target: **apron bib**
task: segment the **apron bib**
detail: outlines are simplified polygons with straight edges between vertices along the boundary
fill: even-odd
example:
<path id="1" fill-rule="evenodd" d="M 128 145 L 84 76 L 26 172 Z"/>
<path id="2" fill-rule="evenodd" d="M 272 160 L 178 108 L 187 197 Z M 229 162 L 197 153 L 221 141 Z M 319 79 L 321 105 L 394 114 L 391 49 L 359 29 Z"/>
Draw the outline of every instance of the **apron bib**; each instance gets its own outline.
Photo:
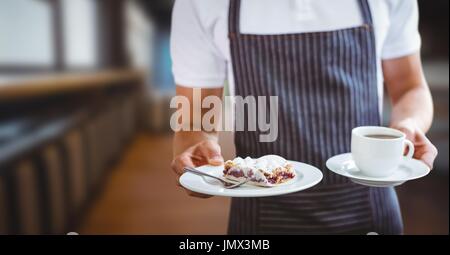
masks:
<path id="1" fill-rule="evenodd" d="M 258 157 L 268 154 L 276 154 L 288 159 L 307 163 L 315 166 L 322 170 L 324 177 L 322 182 L 315 187 L 305 191 L 282 196 L 259 198 L 233 198 L 230 213 L 229 234 L 317 234 L 358 233 L 376 232 L 380 234 L 401 234 L 402 224 L 397 198 L 393 188 L 371 188 L 355 184 L 350 181 L 327 170 L 324 162 L 333 155 L 350 152 L 351 131 L 354 127 L 366 125 L 380 125 L 379 103 L 377 90 L 375 41 L 370 10 L 367 0 L 360 0 L 359 4 L 364 22 L 360 27 L 329 31 L 296 34 L 258 35 L 240 33 L 240 0 L 230 0 L 229 19 L 229 34 L 236 95 L 241 96 L 279 96 L 279 107 L 278 137 L 276 141 L 271 143 L 259 142 L 260 131 L 247 131 L 235 132 L 236 155 L 243 157 Z M 249 118 L 245 112 L 244 120 Z"/>

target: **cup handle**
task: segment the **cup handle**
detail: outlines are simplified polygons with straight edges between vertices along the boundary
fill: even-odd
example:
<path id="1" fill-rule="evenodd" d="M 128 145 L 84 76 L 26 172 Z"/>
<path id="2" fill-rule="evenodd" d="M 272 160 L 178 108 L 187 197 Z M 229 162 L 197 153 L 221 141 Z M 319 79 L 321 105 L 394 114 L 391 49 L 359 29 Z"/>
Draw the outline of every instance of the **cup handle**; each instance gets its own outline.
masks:
<path id="1" fill-rule="evenodd" d="M 408 158 L 412 158 L 414 154 L 414 144 L 409 140 L 405 139 L 405 144 L 408 148 L 408 152 L 406 156 Z"/>

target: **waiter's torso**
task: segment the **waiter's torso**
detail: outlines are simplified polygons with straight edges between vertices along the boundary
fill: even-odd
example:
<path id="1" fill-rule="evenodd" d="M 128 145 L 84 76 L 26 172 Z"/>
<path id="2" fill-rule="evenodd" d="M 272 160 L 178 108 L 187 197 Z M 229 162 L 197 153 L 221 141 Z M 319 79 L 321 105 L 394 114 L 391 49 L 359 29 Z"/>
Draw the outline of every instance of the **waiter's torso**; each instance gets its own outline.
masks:
<path id="1" fill-rule="evenodd" d="M 176 2 L 172 32 L 172 53 L 174 65 L 174 73 L 177 84 L 189 86 L 212 87 L 222 86 L 224 80 L 227 78 L 232 95 L 234 91 L 234 80 L 228 35 L 228 28 L 229 0 L 202 1 L 196 0 L 179 0 Z M 309 32 L 329 31 L 359 26 L 363 25 L 363 18 L 359 9 L 358 0 L 342 0 L 338 1 L 320 0 L 246 0 L 241 3 L 241 18 L 240 27 L 242 32 L 248 34 L 291 34 Z M 405 0 L 368 0 L 373 17 L 379 100 L 382 101 L 383 89 L 383 79 L 381 69 L 381 59 L 397 57 L 417 51 L 420 46 L 420 39 L 417 29 L 417 11 L 415 1 Z M 177 20 L 186 26 L 177 25 Z"/>
<path id="2" fill-rule="evenodd" d="M 258 157 L 268 154 L 277 154 L 289 159 L 307 163 L 315 166 L 322 170 L 324 177 L 322 183 L 312 189 L 285 196 L 262 198 L 241 198 L 233 199 L 230 218 L 230 233 L 365 233 L 376 230 L 385 233 L 401 233 L 401 222 L 395 195 L 393 189 L 373 189 L 355 184 L 346 179 L 326 170 L 325 161 L 331 156 L 350 151 L 351 128 L 367 125 L 380 125 L 376 70 L 376 51 L 372 17 L 367 0 L 358 1 L 363 22 L 362 26 L 328 31 L 291 34 L 261 35 L 243 33 L 240 27 L 241 0 L 231 0 L 229 19 L 229 33 L 231 58 L 235 80 L 235 94 L 241 96 L 279 96 L 279 105 L 269 105 L 270 111 L 277 106 L 279 117 L 279 135 L 274 142 L 260 142 L 261 131 L 236 131 L 235 138 L 237 155 L 243 157 Z M 377 215 L 379 207 L 391 215 Z M 245 111 L 243 119 L 249 119 L 249 113 Z"/>

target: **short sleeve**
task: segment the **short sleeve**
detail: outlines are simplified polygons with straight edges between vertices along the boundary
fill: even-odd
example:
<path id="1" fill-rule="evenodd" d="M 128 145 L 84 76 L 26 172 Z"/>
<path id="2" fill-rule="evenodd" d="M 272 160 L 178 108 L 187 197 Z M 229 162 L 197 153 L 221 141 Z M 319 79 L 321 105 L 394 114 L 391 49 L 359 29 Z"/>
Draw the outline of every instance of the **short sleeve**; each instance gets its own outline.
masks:
<path id="1" fill-rule="evenodd" d="M 418 28 L 418 22 L 419 18 L 417 0 L 397 0 L 391 2 L 392 4 L 390 12 L 390 23 L 387 35 L 382 50 L 382 58 L 387 59 L 396 58 L 412 54 L 420 50 L 421 44 L 421 40 Z"/>
<path id="2" fill-rule="evenodd" d="M 172 64 L 172 69 L 176 84 L 183 86 L 190 87 L 213 88 L 222 87 L 226 76 L 226 61 L 214 44 L 211 29 L 206 28 L 201 19 L 197 9 L 195 0 L 176 0 L 173 10 L 172 16 L 171 39 L 170 37 Z"/>

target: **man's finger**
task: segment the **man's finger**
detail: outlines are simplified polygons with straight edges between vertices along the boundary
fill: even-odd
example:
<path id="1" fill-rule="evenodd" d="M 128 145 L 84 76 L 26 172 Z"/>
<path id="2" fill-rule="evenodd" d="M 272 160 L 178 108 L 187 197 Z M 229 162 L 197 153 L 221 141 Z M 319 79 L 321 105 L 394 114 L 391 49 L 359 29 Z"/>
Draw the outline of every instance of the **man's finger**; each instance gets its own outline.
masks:
<path id="1" fill-rule="evenodd" d="M 191 191 L 187 189 L 185 189 L 186 193 L 190 196 L 198 198 L 203 198 L 203 199 L 212 197 L 213 196 L 204 194 Z"/>
<path id="2" fill-rule="evenodd" d="M 179 177 L 177 177 L 176 180 L 176 185 L 182 188 L 184 187 L 180 184 Z"/>
<path id="3" fill-rule="evenodd" d="M 200 198 L 208 198 L 212 197 L 212 196 L 204 194 L 191 191 L 185 188 L 180 184 L 179 179 L 178 177 L 176 180 L 176 185 L 181 188 L 190 196 Z"/>
<path id="4" fill-rule="evenodd" d="M 436 154 L 430 151 L 428 151 L 421 155 L 420 160 L 424 162 L 430 169 L 433 169 L 434 161 L 436 157 Z"/>
<path id="5" fill-rule="evenodd" d="M 207 159 L 208 164 L 215 165 L 219 165 L 223 164 L 224 160 L 221 154 L 221 150 L 220 146 L 216 143 L 211 141 L 206 141 L 204 142 L 198 146 L 198 150 L 201 155 L 205 158 Z"/>
<path id="6" fill-rule="evenodd" d="M 401 127 L 397 129 L 404 133 L 407 139 L 413 142 L 415 141 L 415 134 L 414 130 L 408 128 L 402 127 Z"/>
<path id="7" fill-rule="evenodd" d="M 420 159 L 432 169 L 434 164 L 434 162 L 438 154 L 438 150 L 437 149 L 432 143 L 425 135 L 425 134 L 419 132 L 417 135 L 418 144 L 420 144 L 421 150 L 422 152 L 419 158 Z"/>
<path id="8" fill-rule="evenodd" d="M 177 175 L 181 176 L 184 172 L 183 168 L 187 166 L 190 167 L 194 167 L 194 163 L 192 161 L 191 157 L 186 153 L 180 155 L 176 158 L 174 160 L 172 163 L 172 168 Z"/>

